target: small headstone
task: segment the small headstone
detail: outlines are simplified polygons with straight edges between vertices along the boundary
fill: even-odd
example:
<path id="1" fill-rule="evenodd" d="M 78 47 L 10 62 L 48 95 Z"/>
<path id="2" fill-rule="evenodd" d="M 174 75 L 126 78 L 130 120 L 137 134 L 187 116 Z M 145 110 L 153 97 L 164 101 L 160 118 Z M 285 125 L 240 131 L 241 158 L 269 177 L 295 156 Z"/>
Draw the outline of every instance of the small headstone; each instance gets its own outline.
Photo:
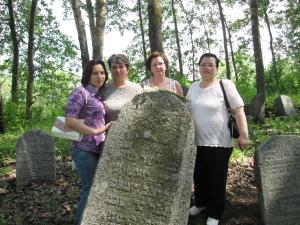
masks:
<path id="1" fill-rule="evenodd" d="M 33 181 L 38 180 L 55 180 L 56 176 L 56 168 L 54 147 L 54 143 L 53 139 L 50 135 L 45 132 L 41 130 L 34 130 L 26 132 L 22 137 L 19 138 L 16 147 L 16 184 L 18 189 L 25 185 Z"/>
<path id="2" fill-rule="evenodd" d="M 288 96 L 284 95 L 281 95 L 277 98 L 276 98 L 274 103 L 275 107 L 275 115 L 278 116 L 289 116 L 287 117 L 295 116 L 296 112 L 294 107 L 293 104 L 292 100 Z"/>
<path id="3" fill-rule="evenodd" d="M 260 189 L 260 205 L 265 225 L 296 225 L 300 224 L 300 146 L 300 136 L 295 136 L 282 135 L 278 136 L 274 136 L 259 146 L 256 152 L 256 168 L 257 170 Z"/>
<path id="4" fill-rule="evenodd" d="M 104 148 L 103 155 L 98 165 L 94 181 L 88 200 L 87 206 L 84 212 L 82 225 L 114 225 L 118 224 L 135 225 L 186 225 L 188 220 L 188 212 L 190 201 L 190 194 L 192 183 L 192 178 L 196 149 L 194 145 L 194 131 L 193 124 L 184 99 L 166 91 L 158 91 L 154 92 L 147 92 L 137 95 L 132 101 L 122 108 L 119 118 L 111 127 Z"/>
<path id="5" fill-rule="evenodd" d="M 260 122 L 264 122 L 265 116 L 265 97 L 263 93 L 257 93 L 253 99 L 251 101 L 251 109 L 252 115 L 255 121 Z"/>

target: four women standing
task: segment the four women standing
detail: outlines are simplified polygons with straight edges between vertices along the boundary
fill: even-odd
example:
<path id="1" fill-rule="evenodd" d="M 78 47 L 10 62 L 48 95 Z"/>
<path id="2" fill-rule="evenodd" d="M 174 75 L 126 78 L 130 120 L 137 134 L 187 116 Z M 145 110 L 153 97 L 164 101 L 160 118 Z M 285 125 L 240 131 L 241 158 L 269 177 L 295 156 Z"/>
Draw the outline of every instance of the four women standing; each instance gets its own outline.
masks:
<path id="1" fill-rule="evenodd" d="M 122 54 L 114 54 L 107 60 L 112 74 L 112 81 L 105 86 L 108 76 L 103 60 L 90 60 L 83 72 L 82 81 L 82 87 L 76 88 L 72 93 L 67 104 L 66 117 L 66 125 L 85 135 L 81 142 L 74 142 L 72 154 L 81 180 L 81 188 L 80 201 L 75 216 L 75 224 L 79 224 L 87 199 L 90 190 L 98 160 L 101 154 L 101 149 L 105 136 L 105 132 L 110 126 L 111 121 L 116 120 L 122 106 L 129 101 L 141 90 L 141 86 L 128 80 L 129 62 L 127 57 Z M 233 149 L 229 130 L 227 125 L 229 117 L 225 104 L 223 94 L 218 80 L 216 76 L 220 60 L 213 54 L 207 53 L 202 55 L 198 63 L 202 80 L 193 84 L 190 88 L 187 95 L 191 102 L 190 109 L 195 127 L 195 136 L 197 147 L 197 153 L 194 172 L 195 204 L 189 211 L 190 215 L 195 216 L 205 209 L 207 213 L 207 225 L 218 225 L 224 209 L 228 162 Z M 154 86 L 182 95 L 183 91 L 178 81 L 165 77 L 168 69 L 168 59 L 164 53 L 154 52 L 147 59 L 146 66 L 153 76 L 144 82 L 143 85 Z M 243 108 L 243 102 L 234 85 L 230 80 L 222 80 L 232 112 L 235 115 L 240 134 L 238 141 L 239 148 L 244 149 L 249 143 L 247 123 Z M 79 120 L 84 118 L 84 124 Z"/>

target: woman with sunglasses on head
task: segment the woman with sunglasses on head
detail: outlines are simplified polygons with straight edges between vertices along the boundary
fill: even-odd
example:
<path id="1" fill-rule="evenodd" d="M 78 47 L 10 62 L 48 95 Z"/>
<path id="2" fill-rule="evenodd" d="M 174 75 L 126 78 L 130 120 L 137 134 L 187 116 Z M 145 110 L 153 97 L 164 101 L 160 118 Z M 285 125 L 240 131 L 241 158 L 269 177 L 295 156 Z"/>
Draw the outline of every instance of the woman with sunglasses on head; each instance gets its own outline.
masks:
<path id="1" fill-rule="evenodd" d="M 190 216 L 196 216 L 205 209 L 207 217 L 206 225 L 218 225 L 224 210 L 228 165 L 229 159 L 233 149 L 232 144 L 232 140 L 228 126 L 229 115 L 226 106 L 223 93 L 217 75 L 220 60 L 212 53 L 204 53 L 198 62 L 202 81 L 193 83 L 188 91 L 187 96 L 190 100 L 190 109 L 195 128 L 195 140 L 197 147 L 197 152 L 194 171 L 194 183 L 195 205 L 189 209 Z M 249 142 L 247 122 L 243 107 L 244 104 L 233 82 L 228 79 L 222 80 L 232 113 L 235 116 L 240 135 L 237 141 L 240 148 L 245 149 Z"/>

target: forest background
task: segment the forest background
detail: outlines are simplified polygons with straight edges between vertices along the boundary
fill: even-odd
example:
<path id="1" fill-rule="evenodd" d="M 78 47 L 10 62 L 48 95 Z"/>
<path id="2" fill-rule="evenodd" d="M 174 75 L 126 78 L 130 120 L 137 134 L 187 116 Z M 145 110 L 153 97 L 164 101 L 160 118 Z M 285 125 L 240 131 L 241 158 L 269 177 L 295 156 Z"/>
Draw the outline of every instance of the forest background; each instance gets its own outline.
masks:
<path id="1" fill-rule="evenodd" d="M 71 90 L 79 85 L 81 69 L 90 58 L 100 58 L 107 60 L 102 54 L 106 44 L 103 40 L 107 34 L 115 30 L 123 34 L 131 32 L 133 37 L 129 45 L 124 51 L 130 59 L 130 80 L 140 82 L 149 76 L 145 68 L 145 58 L 154 50 L 165 51 L 170 59 L 169 77 L 179 80 L 183 87 L 188 88 L 192 82 L 200 79 L 197 63 L 199 55 L 205 52 L 217 53 L 222 59 L 218 77 L 233 80 L 246 104 L 251 143 L 248 149 L 243 152 L 235 150 L 232 160 L 242 160 L 246 156 L 252 157 L 257 146 L 269 136 L 276 134 L 300 134 L 299 115 L 291 118 L 274 116 L 274 99 L 282 94 L 290 96 L 298 112 L 300 107 L 300 1 L 292 0 L 213 0 L 209 1 L 199 0 L 150 0 L 146 1 L 136 0 L 69 0 L 61 0 L 57 6 L 63 9 L 64 19 L 76 25 L 78 40 L 74 41 L 71 37 L 62 32 L 55 16 L 52 0 L 5 0 L 0 2 L 0 154 L 0 178 L 13 176 L 15 163 L 15 148 L 18 138 L 27 130 L 38 128 L 50 132 L 55 116 L 64 114 L 64 107 Z M 70 162 L 70 142 L 62 140 L 55 139 L 57 157 Z M 122 37 L 118 40 L 122 43 Z"/>

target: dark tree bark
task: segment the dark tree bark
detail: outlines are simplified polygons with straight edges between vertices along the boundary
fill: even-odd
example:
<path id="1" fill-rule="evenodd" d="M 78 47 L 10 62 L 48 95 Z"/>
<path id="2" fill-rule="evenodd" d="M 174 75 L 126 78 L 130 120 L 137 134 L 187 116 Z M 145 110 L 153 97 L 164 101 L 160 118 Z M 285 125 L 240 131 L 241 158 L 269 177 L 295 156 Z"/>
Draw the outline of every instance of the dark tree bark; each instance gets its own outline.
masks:
<path id="1" fill-rule="evenodd" d="M 217 0 L 219 10 L 220 18 L 222 26 L 223 38 L 224 47 L 225 55 L 226 69 L 226 73 L 227 79 L 231 79 L 230 68 L 229 62 L 229 58 L 227 44 L 226 28 L 225 25 L 225 18 L 223 12 L 222 6 L 220 0 Z"/>
<path id="2" fill-rule="evenodd" d="M 253 43 L 254 54 L 256 70 L 256 78 L 257 94 L 253 102 L 252 106 L 253 106 L 252 110 L 253 116 L 254 121 L 259 122 L 264 122 L 265 114 L 265 86 L 264 69 L 262 53 L 261 47 L 260 36 L 259 26 L 258 13 L 258 5 L 256 0 L 250 0 L 251 15 L 251 19 Z"/>
<path id="3" fill-rule="evenodd" d="M 34 78 L 34 65 L 33 61 L 34 49 L 34 39 L 35 23 L 37 7 L 38 0 L 32 0 L 30 14 L 29 26 L 28 37 L 28 48 L 27 63 L 28 69 L 27 86 L 26 107 L 26 115 L 25 115 L 27 119 L 31 119 L 32 117 L 32 110 L 33 98 Z"/>
<path id="4" fill-rule="evenodd" d="M 150 48 L 151 52 L 157 51 L 164 52 L 162 41 L 162 34 L 161 30 L 162 26 L 161 9 L 160 4 L 160 0 L 148 0 L 148 12 L 149 30 L 149 34 Z"/>
<path id="5" fill-rule="evenodd" d="M 11 95 L 13 103 L 18 101 L 18 97 L 19 77 L 19 42 L 17 36 L 16 28 L 15 23 L 15 19 L 13 5 L 13 0 L 8 0 L 9 19 L 9 25 L 11 33 L 12 43 L 13 51 L 12 70 L 12 76 Z"/>
<path id="6" fill-rule="evenodd" d="M 177 48 L 177 53 L 178 57 L 179 67 L 180 76 L 183 77 L 183 66 L 182 57 L 180 41 L 177 22 L 176 10 L 174 2 L 174 0 L 172 0 L 171 4 L 172 6 L 172 10 L 173 18 L 175 29 L 175 33 Z"/>
<path id="7" fill-rule="evenodd" d="M 77 30 L 78 38 L 80 47 L 82 64 L 82 67 L 83 69 L 89 60 L 89 56 L 87 40 L 86 33 L 84 25 L 84 22 L 81 13 L 80 5 L 80 1 L 78 0 L 71 0 L 72 8 L 76 26 Z"/>
<path id="8" fill-rule="evenodd" d="M 227 23 L 225 20 L 225 24 L 227 29 L 228 35 L 228 39 L 230 47 L 231 53 L 231 57 L 234 70 L 235 78 L 237 82 L 238 80 L 238 73 L 235 61 L 234 53 L 233 48 L 231 35 L 230 28 L 229 28 Z"/>
<path id="9" fill-rule="evenodd" d="M 145 69 L 145 73 L 147 78 L 149 78 L 149 76 L 148 71 L 146 66 L 147 54 L 146 50 L 145 33 L 143 24 L 142 9 L 141 0 L 138 0 L 138 8 L 139 22 L 141 34 L 143 50 L 143 54 Z"/>

